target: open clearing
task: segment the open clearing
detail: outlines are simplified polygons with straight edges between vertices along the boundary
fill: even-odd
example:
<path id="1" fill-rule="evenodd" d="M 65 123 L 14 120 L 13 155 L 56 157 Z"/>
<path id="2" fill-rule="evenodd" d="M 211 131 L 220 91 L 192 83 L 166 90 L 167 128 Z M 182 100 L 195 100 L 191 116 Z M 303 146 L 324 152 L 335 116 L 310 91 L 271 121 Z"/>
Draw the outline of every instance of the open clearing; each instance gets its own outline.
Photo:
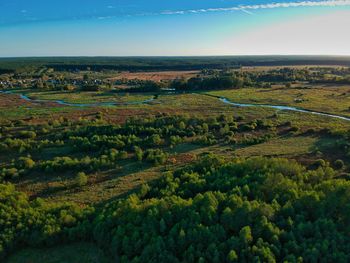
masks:
<path id="1" fill-rule="evenodd" d="M 264 143 L 236 149 L 234 152 L 237 156 L 245 157 L 254 156 L 283 157 L 293 157 L 302 155 L 309 154 L 313 151 L 315 147 L 315 143 L 316 143 L 318 139 L 314 137 L 302 136 L 298 136 L 300 137 L 296 137 L 276 138 Z"/>

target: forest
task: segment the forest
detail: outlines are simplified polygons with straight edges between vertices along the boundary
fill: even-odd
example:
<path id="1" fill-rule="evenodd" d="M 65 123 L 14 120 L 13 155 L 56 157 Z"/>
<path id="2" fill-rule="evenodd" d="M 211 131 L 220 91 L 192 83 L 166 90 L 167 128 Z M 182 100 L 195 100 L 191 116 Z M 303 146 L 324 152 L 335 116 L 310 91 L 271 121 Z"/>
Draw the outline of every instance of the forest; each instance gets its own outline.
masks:
<path id="1" fill-rule="evenodd" d="M 148 185 L 143 185 L 141 189 L 124 200 L 113 202 L 102 208 L 87 208 L 81 209 L 73 205 L 63 204 L 52 206 L 39 199 L 29 202 L 25 195 L 15 191 L 13 186 L 6 184 L 1 185 L 1 249 L 2 255 L 20 245 L 40 246 L 80 240 L 93 240 L 101 247 L 105 249 L 119 262 L 347 262 L 349 249 L 349 197 L 350 183 L 346 179 L 336 178 L 334 170 L 328 166 L 321 166 L 314 170 L 309 170 L 295 162 L 284 159 L 269 159 L 263 158 L 237 159 L 227 162 L 215 155 L 207 155 L 195 164 L 175 171 L 165 173 L 158 181 Z"/>
<path id="2" fill-rule="evenodd" d="M 242 66 L 283 66 L 306 65 L 326 65 L 349 66 L 350 62 L 347 57 L 331 56 L 215 56 L 217 57 L 210 56 L 206 57 L 116 57 L 45 57 L 37 58 L 33 57 L 23 58 L 0 58 L 0 69 L 16 73 L 30 71 L 44 66 L 53 68 L 58 71 L 68 71 L 85 70 L 88 68 L 95 71 L 108 70 L 137 70 L 141 71 L 154 70 L 185 70 L 220 69 L 232 68 Z"/>

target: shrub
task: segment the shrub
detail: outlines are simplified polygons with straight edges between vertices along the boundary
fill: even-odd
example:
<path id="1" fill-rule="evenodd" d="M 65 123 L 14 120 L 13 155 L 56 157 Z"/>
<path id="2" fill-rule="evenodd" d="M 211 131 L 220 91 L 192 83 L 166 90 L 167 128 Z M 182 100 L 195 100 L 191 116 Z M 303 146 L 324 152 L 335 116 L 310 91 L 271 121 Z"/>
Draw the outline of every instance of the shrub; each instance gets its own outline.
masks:
<path id="1" fill-rule="evenodd" d="M 166 153 L 159 149 L 150 149 L 145 152 L 145 159 L 149 162 L 153 163 L 156 165 L 164 164 L 167 160 L 168 157 L 167 153 Z"/>
<path id="2" fill-rule="evenodd" d="M 141 148 L 136 146 L 134 148 L 136 160 L 138 161 L 142 161 L 143 157 L 143 152 Z"/>
<path id="3" fill-rule="evenodd" d="M 32 131 L 21 131 L 19 134 L 20 137 L 23 138 L 34 139 L 36 137 L 36 133 Z"/>
<path id="4" fill-rule="evenodd" d="M 338 169 L 339 170 L 343 168 L 344 168 L 344 162 L 341 160 L 339 159 L 335 161 L 334 164 L 334 168 Z"/>
<path id="5" fill-rule="evenodd" d="M 76 175 L 75 182 L 76 180 L 76 185 L 80 187 L 85 186 L 87 184 L 88 180 L 88 178 L 84 172 L 80 172 Z"/>
<path id="6" fill-rule="evenodd" d="M 299 128 L 295 126 L 291 126 L 293 127 L 290 127 L 289 132 L 295 133 L 299 131 Z"/>
<path id="7" fill-rule="evenodd" d="M 326 165 L 326 164 L 325 160 L 321 159 L 319 159 L 315 161 L 314 164 L 315 167 L 325 167 Z"/>
<path id="8" fill-rule="evenodd" d="M 35 166 L 35 162 L 32 159 L 28 157 L 20 157 L 19 160 L 19 166 L 24 169 L 30 169 L 34 167 Z"/>

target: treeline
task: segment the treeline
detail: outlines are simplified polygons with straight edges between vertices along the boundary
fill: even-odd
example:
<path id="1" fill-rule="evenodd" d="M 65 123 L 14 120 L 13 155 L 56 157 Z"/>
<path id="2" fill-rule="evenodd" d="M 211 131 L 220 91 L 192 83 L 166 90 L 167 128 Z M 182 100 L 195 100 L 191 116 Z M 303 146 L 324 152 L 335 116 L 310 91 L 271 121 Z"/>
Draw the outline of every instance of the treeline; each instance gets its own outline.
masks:
<path id="1" fill-rule="evenodd" d="M 229 70 L 219 71 L 203 70 L 202 73 L 195 77 L 188 79 L 177 79 L 169 83 L 167 87 L 173 90 L 178 91 L 216 90 L 250 87 L 270 88 L 272 84 L 289 84 L 295 82 L 325 83 L 344 84 L 350 84 L 350 72 L 348 68 L 342 68 L 338 69 L 330 68 L 318 68 L 314 70 L 307 69 L 285 68 L 260 72 L 248 71 L 235 71 Z M 162 83 L 163 87 L 166 84 Z M 139 88 L 135 87 L 136 91 Z M 154 91 L 159 91 L 159 89 Z"/>
<path id="2" fill-rule="evenodd" d="M 8 69 L 4 69 L 0 68 L 0 76 L 2 74 L 6 74 L 15 73 L 15 71 L 13 70 Z"/>
<path id="3" fill-rule="evenodd" d="M 280 69 L 272 70 L 262 73 L 255 73 L 250 76 L 254 81 L 259 82 L 279 83 L 284 82 L 296 82 L 294 81 L 317 83 L 327 83 L 350 84 L 350 73 L 349 68 L 323 68 L 320 67 L 316 68 L 300 68 L 302 69 L 294 68 L 284 68 Z"/>
<path id="4" fill-rule="evenodd" d="M 208 76 L 191 78 L 187 80 L 176 80 L 171 83 L 169 88 L 176 90 L 176 91 L 203 90 L 228 89 L 233 88 L 241 88 L 245 86 L 249 86 L 253 83 L 241 76 L 237 76 L 236 74 L 222 74 L 224 75 Z"/>
<path id="5" fill-rule="evenodd" d="M 69 57 L 23 58 L 0 58 L 0 68 L 14 70 L 17 72 L 22 72 L 31 69 L 39 68 L 44 66 L 58 70 L 67 70 L 71 71 L 82 70 L 89 68 L 96 70 L 114 69 L 121 70 L 175 70 L 214 69 L 224 69 L 239 66 L 277 66 L 310 65 L 331 65 L 350 66 L 349 58 L 345 57 L 303 56 L 219 56 L 215 57 L 132 57 L 128 58 L 122 57 Z"/>

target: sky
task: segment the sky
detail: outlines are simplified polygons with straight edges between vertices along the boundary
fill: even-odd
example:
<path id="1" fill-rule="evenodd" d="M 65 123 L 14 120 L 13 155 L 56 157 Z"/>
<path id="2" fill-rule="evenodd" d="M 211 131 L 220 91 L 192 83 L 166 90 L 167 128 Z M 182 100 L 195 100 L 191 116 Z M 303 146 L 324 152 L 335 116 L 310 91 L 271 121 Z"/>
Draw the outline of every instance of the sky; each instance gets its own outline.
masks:
<path id="1" fill-rule="evenodd" d="M 253 0 L 247 1 L 237 0 L 39 0 L 0 0 L 0 57 L 45 56 L 191 56 L 214 55 L 350 55 L 350 0 L 305 1 L 291 0 Z"/>

